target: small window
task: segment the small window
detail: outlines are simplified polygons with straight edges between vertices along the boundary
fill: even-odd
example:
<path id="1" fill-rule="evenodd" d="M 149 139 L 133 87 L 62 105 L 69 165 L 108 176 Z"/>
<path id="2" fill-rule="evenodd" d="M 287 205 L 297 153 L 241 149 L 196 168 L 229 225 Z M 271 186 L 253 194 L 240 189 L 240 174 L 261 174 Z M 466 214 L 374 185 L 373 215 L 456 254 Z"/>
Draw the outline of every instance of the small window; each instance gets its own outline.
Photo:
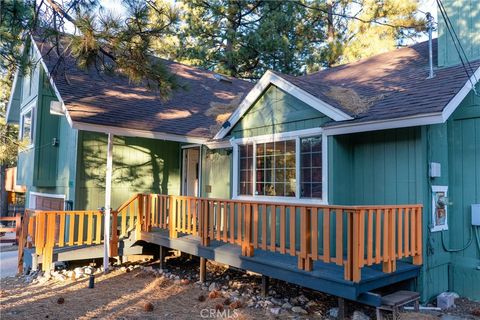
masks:
<path id="1" fill-rule="evenodd" d="M 21 140 L 25 142 L 29 145 L 33 144 L 33 133 L 34 129 L 33 124 L 34 114 L 34 110 L 33 108 L 22 114 L 21 119 L 21 125 L 20 136 Z"/>
<path id="2" fill-rule="evenodd" d="M 301 174 L 301 178 L 300 182 L 301 186 L 301 197 L 308 198 L 322 198 L 322 142 L 321 137 L 311 137 L 307 138 L 301 139 L 301 158 L 300 162 Z"/>
<path id="3" fill-rule="evenodd" d="M 240 171 L 239 188 L 239 195 L 252 195 L 253 191 L 253 145 L 249 144 L 250 145 L 243 145 L 239 146 L 239 157 L 240 163 L 239 167 Z"/>

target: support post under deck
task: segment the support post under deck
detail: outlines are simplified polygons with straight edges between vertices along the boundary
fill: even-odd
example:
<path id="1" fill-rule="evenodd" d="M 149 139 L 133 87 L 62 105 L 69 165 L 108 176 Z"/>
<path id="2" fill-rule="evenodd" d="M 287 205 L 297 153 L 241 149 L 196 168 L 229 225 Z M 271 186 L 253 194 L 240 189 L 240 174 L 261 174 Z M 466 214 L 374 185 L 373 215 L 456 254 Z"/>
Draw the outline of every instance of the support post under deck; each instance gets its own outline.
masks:
<path id="1" fill-rule="evenodd" d="M 264 297 L 268 296 L 269 288 L 269 282 L 270 278 L 268 276 L 262 275 L 261 292 L 262 296 Z"/>
<path id="2" fill-rule="evenodd" d="M 205 282 L 206 280 L 206 262 L 207 262 L 206 258 L 200 257 L 200 282 Z"/>
<path id="3" fill-rule="evenodd" d="M 165 260 L 167 251 L 166 248 L 167 247 L 161 246 L 159 248 L 159 268 L 163 270 L 166 269 L 166 262 Z"/>
<path id="4" fill-rule="evenodd" d="M 345 299 L 340 297 L 338 299 L 338 319 L 343 320 L 345 319 L 345 313 L 346 315 L 345 306 Z"/>

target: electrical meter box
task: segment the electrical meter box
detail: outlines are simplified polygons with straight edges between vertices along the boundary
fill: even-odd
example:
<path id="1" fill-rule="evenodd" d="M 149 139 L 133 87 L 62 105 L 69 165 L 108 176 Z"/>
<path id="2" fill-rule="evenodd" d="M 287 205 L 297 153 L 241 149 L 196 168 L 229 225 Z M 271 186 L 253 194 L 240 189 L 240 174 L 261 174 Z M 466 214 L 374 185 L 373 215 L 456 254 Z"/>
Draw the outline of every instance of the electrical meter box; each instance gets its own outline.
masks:
<path id="1" fill-rule="evenodd" d="M 471 207 L 472 221 L 472 225 L 476 226 L 480 226 L 480 204 L 472 204 Z"/>

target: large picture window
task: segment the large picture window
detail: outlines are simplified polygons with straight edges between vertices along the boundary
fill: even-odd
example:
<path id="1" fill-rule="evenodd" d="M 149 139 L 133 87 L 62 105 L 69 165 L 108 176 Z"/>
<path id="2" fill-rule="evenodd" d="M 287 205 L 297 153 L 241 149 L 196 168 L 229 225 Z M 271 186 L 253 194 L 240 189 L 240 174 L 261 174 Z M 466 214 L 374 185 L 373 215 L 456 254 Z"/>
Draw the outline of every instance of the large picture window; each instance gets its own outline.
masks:
<path id="1" fill-rule="evenodd" d="M 322 137 L 317 135 L 312 137 L 301 137 L 272 141 L 256 141 L 238 145 L 238 171 L 237 192 L 239 196 L 301 198 L 323 199 L 323 169 Z"/>

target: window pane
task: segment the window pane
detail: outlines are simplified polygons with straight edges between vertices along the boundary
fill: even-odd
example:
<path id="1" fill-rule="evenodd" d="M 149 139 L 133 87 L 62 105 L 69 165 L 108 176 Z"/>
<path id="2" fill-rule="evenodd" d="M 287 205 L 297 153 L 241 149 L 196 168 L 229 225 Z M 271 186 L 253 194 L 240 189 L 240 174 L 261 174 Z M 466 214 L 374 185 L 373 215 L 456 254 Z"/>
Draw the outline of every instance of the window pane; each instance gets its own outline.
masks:
<path id="1" fill-rule="evenodd" d="M 32 110 L 30 110 L 22 116 L 22 140 L 31 143 L 32 135 Z"/>
<path id="2" fill-rule="evenodd" d="M 239 148 L 239 195 L 253 195 L 253 183 L 252 179 L 253 169 L 253 145 L 240 145 Z"/>
<path id="3" fill-rule="evenodd" d="M 321 137 L 311 137 L 307 138 L 301 139 L 301 157 L 300 161 L 301 173 L 301 196 L 307 198 L 322 198 L 322 142 Z"/>

